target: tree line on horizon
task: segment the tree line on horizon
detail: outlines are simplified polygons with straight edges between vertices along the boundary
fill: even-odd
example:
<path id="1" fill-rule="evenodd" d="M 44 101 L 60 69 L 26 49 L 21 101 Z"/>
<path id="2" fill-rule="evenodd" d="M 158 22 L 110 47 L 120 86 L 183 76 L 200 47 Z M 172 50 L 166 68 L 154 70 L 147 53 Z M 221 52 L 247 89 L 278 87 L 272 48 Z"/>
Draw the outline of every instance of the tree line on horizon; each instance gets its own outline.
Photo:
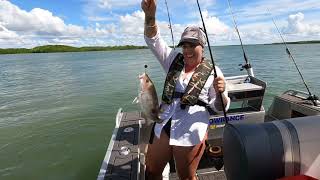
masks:
<path id="1" fill-rule="evenodd" d="M 148 47 L 144 46 L 125 45 L 123 46 L 105 46 L 107 47 L 99 46 L 77 47 L 67 46 L 65 45 L 47 45 L 43 46 L 38 46 L 30 49 L 24 48 L 13 48 L 1 49 L 0 47 L 0 54 L 12 54 L 31 53 L 46 53 L 65 52 L 77 52 L 96 51 L 104 51 L 121 50 L 140 49 L 145 49 Z"/>
<path id="2" fill-rule="evenodd" d="M 43 46 L 38 46 L 30 49 L 24 48 L 8 48 L 6 49 L 0 48 L 0 54 L 11 54 L 32 53 L 45 53 L 66 52 L 78 52 L 97 51 L 105 51 L 122 50 L 141 49 L 145 49 L 148 47 L 146 46 L 136 46 L 132 45 L 116 46 L 95 46 L 79 47 L 75 47 L 64 45 L 45 45 Z M 315 40 L 311 41 L 305 41 L 289 42 L 285 42 L 288 44 L 313 44 L 320 43 L 320 40 Z M 271 43 L 274 44 L 283 44 L 281 43 Z"/>

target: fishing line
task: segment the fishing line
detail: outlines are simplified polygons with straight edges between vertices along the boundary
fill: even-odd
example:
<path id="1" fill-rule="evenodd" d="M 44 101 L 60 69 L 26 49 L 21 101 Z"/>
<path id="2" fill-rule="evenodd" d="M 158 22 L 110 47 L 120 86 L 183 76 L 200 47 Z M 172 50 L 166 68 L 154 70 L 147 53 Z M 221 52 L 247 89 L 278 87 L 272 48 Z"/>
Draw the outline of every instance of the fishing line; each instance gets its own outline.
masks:
<path id="1" fill-rule="evenodd" d="M 169 28 L 171 32 L 171 36 L 174 50 L 175 48 L 174 37 L 173 33 L 171 20 L 168 6 L 167 1 L 168 0 L 165 0 L 166 10 L 167 8 L 167 13 L 169 21 Z"/>
<path id="2" fill-rule="evenodd" d="M 239 38 L 243 54 L 245 61 L 245 65 L 242 65 L 242 68 L 245 68 L 250 76 L 254 77 L 253 71 L 246 54 L 242 40 L 238 29 L 238 26 L 235 19 L 234 13 L 233 13 L 231 5 L 230 0 L 227 0 L 228 4 L 232 17 L 235 28 L 236 31 Z"/>
<path id="3" fill-rule="evenodd" d="M 200 15 L 202 22 L 204 30 L 208 44 L 209 51 L 211 59 L 213 66 L 214 74 L 214 78 L 218 77 L 217 76 L 217 72 L 215 66 L 215 64 L 212 53 L 210 43 L 207 32 L 204 20 L 203 19 L 202 12 L 200 6 L 199 1 L 197 0 L 197 4 L 199 9 Z M 226 124 L 228 124 L 228 121 L 225 108 L 223 100 L 222 94 L 223 93 L 219 92 L 220 96 L 220 100 L 222 105 L 223 112 L 225 119 Z"/>
<path id="4" fill-rule="evenodd" d="M 295 60 L 288 47 L 286 42 L 283 37 L 282 34 L 279 29 L 273 17 L 271 16 L 273 23 L 275 26 L 281 38 L 284 45 L 285 45 L 286 51 L 286 52 L 291 60 L 292 60 L 301 78 L 309 94 L 309 97 L 307 99 L 312 101 L 313 105 L 316 106 L 317 106 L 317 102 L 316 102 L 318 99 L 319 98 L 314 95 L 312 95 L 312 94 L 304 79 L 302 74 L 298 66 L 297 65 Z M 271 14 L 269 10 L 268 8 L 269 15 L 270 14 Z"/>

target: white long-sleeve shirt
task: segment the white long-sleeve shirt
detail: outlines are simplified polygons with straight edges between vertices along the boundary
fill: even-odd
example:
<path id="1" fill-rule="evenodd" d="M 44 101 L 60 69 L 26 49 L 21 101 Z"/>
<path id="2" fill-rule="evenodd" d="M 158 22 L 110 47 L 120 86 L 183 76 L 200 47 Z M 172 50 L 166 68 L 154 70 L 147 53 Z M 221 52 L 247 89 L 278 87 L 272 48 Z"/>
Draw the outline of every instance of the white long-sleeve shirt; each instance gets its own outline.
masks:
<path id="1" fill-rule="evenodd" d="M 180 98 L 175 98 L 170 105 L 162 105 L 165 112 L 162 112 L 161 117 L 164 121 L 160 124 L 156 123 L 154 130 L 155 135 L 159 138 L 163 128 L 171 117 L 171 124 L 169 145 L 182 146 L 193 146 L 200 143 L 203 139 L 207 131 L 209 120 L 209 114 L 205 107 L 197 105 L 192 106 L 188 106 L 184 109 L 180 109 Z M 171 64 L 179 52 L 174 50 L 168 46 L 162 38 L 161 39 L 159 28 L 155 37 L 149 38 L 145 36 L 145 40 L 148 46 L 156 57 L 162 66 L 166 73 L 168 73 Z M 204 86 L 199 96 L 199 99 L 208 104 L 213 109 L 217 112 L 217 108 L 215 106 L 215 101 L 220 101 L 220 99 L 216 99 L 216 93 L 213 87 L 214 73 L 212 72 Z M 184 92 L 192 76 L 192 72 L 188 74 L 187 78 L 183 79 L 182 78 L 185 73 L 184 69 L 183 69 L 177 82 L 175 87 L 175 91 L 180 92 Z M 216 65 L 217 76 L 223 76 L 221 71 Z M 230 99 L 228 98 L 228 102 L 226 106 L 226 111 L 229 107 L 230 103 Z M 224 96 L 228 97 L 228 92 L 224 91 Z"/>

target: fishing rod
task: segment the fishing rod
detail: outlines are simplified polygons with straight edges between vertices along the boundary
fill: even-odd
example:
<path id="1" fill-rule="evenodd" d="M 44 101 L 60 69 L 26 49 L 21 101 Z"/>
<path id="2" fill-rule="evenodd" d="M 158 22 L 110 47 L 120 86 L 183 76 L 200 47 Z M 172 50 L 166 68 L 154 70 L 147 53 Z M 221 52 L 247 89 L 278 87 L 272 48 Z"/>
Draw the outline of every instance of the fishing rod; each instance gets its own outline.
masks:
<path id="1" fill-rule="evenodd" d="M 317 100 L 319 99 L 316 95 L 312 95 L 312 94 L 304 79 L 302 74 L 298 66 L 297 65 L 295 60 L 288 47 L 286 42 L 283 37 L 282 34 L 279 29 L 273 17 L 272 18 L 273 24 L 274 24 L 281 38 L 284 45 L 285 45 L 286 51 L 286 52 L 291 60 L 292 60 L 301 78 L 308 92 L 309 96 L 307 99 L 307 100 L 311 100 L 314 106 L 317 106 Z M 270 11 L 269 12 L 271 15 Z"/>
<path id="2" fill-rule="evenodd" d="M 165 0 L 166 10 L 167 8 L 167 13 L 169 21 L 169 28 L 171 32 L 171 36 L 174 50 L 175 48 L 174 37 L 173 33 L 171 20 L 168 6 L 167 1 L 168 0 Z"/>
<path id="3" fill-rule="evenodd" d="M 242 71 L 244 67 L 247 71 L 248 75 L 254 77 L 253 68 L 252 70 L 251 64 L 250 64 L 246 54 L 242 40 L 238 29 L 238 26 L 235 19 L 234 13 L 233 13 L 231 5 L 230 0 L 226 0 L 228 1 L 228 5 L 233 19 L 234 26 L 239 38 L 242 50 L 245 61 L 245 65 L 240 64 L 241 67 L 242 65 L 242 69 L 241 69 Z"/>
<path id="4" fill-rule="evenodd" d="M 214 74 L 214 78 L 218 77 L 217 76 L 217 72 L 215 66 L 215 64 L 212 53 L 210 43 L 207 32 L 204 20 L 203 19 L 202 12 L 200 6 L 199 1 L 197 0 L 197 4 L 199 9 L 200 15 L 202 22 L 204 30 L 208 44 L 208 46 L 210 54 L 211 59 L 213 66 Z M 223 112 L 225 119 L 226 124 L 228 124 L 228 121 L 225 108 L 223 100 L 222 94 L 223 93 L 219 92 L 220 96 L 220 100 L 222 105 Z"/>

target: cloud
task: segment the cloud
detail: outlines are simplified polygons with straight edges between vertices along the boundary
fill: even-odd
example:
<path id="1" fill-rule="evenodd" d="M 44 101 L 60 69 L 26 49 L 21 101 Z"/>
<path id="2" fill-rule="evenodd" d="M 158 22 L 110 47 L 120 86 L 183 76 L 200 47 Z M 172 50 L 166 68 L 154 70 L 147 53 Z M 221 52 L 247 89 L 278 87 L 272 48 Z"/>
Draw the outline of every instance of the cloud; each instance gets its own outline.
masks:
<path id="1" fill-rule="evenodd" d="M 30 11 L 26 11 L 8 1 L 0 0 L 0 47 L 32 47 L 40 45 L 53 44 L 62 44 L 76 46 L 95 46 L 118 45 L 125 45 L 129 44 L 142 45 L 144 44 L 143 31 L 144 33 L 144 13 L 141 11 L 136 11 L 131 14 L 122 15 L 114 17 L 114 23 L 98 23 L 92 24 L 88 27 L 85 27 L 71 24 L 67 24 L 60 18 L 56 16 L 50 11 L 38 8 L 35 8 Z"/>
<path id="2" fill-rule="evenodd" d="M 206 27 L 208 34 L 215 35 L 219 35 L 226 34 L 229 30 L 230 32 L 230 27 L 226 25 L 226 24 L 219 20 L 220 19 L 214 16 L 210 16 L 208 12 L 209 11 L 204 11 L 203 14 L 203 16 Z M 200 21 L 199 20 L 198 25 L 202 27 L 202 21 Z"/>
<path id="3" fill-rule="evenodd" d="M 288 21 L 288 26 L 285 30 L 284 29 L 285 33 L 291 34 L 310 35 L 316 35 L 316 34 L 320 35 L 320 25 L 312 24 L 311 24 L 304 22 L 304 14 L 300 12 L 296 14 L 294 14 L 289 16 Z"/>
<path id="4" fill-rule="evenodd" d="M 18 37 L 18 36 L 15 32 L 11 31 L 10 32 L 7 28 L 0 24 L 0 39 L 13 39 Z"/>
<path id="5" fill-rule="evenodd" d="M 224 42 L 229 41 L 230 37 L 233 36 L 232 28 L 231 28 L 219 19 L 218 17 L 210 15 L 208 11 L 206 10 L 202 11 L 204 21 L 206 26 L 207 34 L 208 32 L 210 42 L 213 40 L 220 43 L 224 41 Z M 186 24 L 174 24 L 173 26 L 174 34 L 176 38 L 179 38 L 186 27 L 195 25 L 196 26 L 203 27 L 203 25 L 200 17 L 194 21 Z M 162 29 L 165 29 L 166 34 L 170 36 L 170 31 L 166 30 L 168 26 L 168 22 L 162 22 Z M 177 43 L 179 39 L 175 41 Z M 171 40 L 171 35 L 170 38 Z"/>
<path id="6" fill-rule="evenodd" d="M 288 15 L 286 20 L 277 21 L 276 23 L 286 40 L 287 41 L 315 40 L 319 39 L 320 35 L 320 24 L 314 24 L 306 22 L 305 18 L 303 13 L 299 12 L 300 13 Z M 241 37 L 245 44 L 257 44 L 266 43 L 281 42 L 279 35 L 271 19 L 269 21 L 253 23 L 249 23 L 238 27 L 241 35 Z M 237 41 L 239 41 L 235 31 L 232 32 L 235 34 L 231 35 L 229 40 L 234 43 L 238 44 Z"/>
<path id="7" fill-rule="evenodd" d="M 86 18 L 90 21 L 98 22 L 103 21 L 113 21 L 114 18 L 113 17 L 109 17 L 97 16 L 90 16 Z"/>
<path id="8" fill-rule="evenodd" d="M 108 35 L 114 31 L 114 25 L 112 24 L 105 25 L 98 27 L 84 27 L 76 25 L 71 24 L 67 24 L 60 18 L 52 14 L 50 11 L 38 8 L 35 8 L 28 12 L 19 8 L 19 7 L 13 4 L 9 1 L 4 0 L 0 0 L 0 38 L 2 41 L 2 47 L 14 46 L 16 45 L 21 46 L 30 47 L 44 43 L 55 44 L 62 44 L 73 45 L 77 46 L 79 42 L 83 39 L 87 38 L 91 38 L 108 37 Z M 9 42 L 6 45 L 5 42 Z"/>
<path id="9" fill-rule="evenodd" d="M 123 7 L 134 6 L 140 4 L 141 0 L 98 0 L 98 3 L 97 4 L 99 8 L 104 9 L 119 8 Z"/>
<path id="10" fill-rule="evenodd" d="M 144 30 L 144 13 L 140 10 L 127 9 L 125 14 L 115 10 L 123 6 L 126 1 L 122 0 L 92 0 L 92 2 L 100 2 L 100 4 L 94 4 L 95 10 L 99 9 L 103 12 L 107 11 L 107 14 L 94 14 L 88 18 L 92 18 L 88 26 L 81 26 L 72 24 L 68 24 L 62 19 L 48 10 L 39 8 L 35 8 L 29 11 L 24 10 L 8 1 L 4 0 L 0 0 L 0 47 L 31 47 L 48 44 L 62 44 L 76 46 L 92 46 L 125 45 L 129 44 L 136 45 L 145 45 L 143 36 Z M 288 41 L 312 39 L 319 39 L 320 35 L 320 26 L 319 21 L 314 21 L 310 20 L 310 14 L 297 13 L 285 14 L 285 9 L 280 4 L 279 7 L 272 6 L 277 14 L 282 14 L 277 17 L 277 22 L 286 37 Z M 261 43 L 268 43 L 280 41 L 270 18 L 262 20 L 259 13 L 254 21 L 242 17 L 237 18 L 240 33 L 244 44 Z M 232 23 L 231 18 L 217 16 L 218 12 L 209 11 L 204 8 L 203 15 L 209 36 L 210 42 L 215 41 L 212 45 L 229 44 L 239 44 L 239 40 Z M 188 7 L 182 11 L 172 11 L 178 7 L 185 7 L 184 4 L 171 1 L 172 17 L 173 23 L 172 27 L 176 45 L 179 40 L 182 32 L 187 26 L 194 25 L 203 26 L 198 11 L 189 11 L 181 18 L 181 13 L 187 11 Z M 164 1 L 159 1 L 160 4 L 157 16 L 157 23 L 160 29 L 162 36 L 167 43 L 171 45 L 171 34 L 166 12 L 160 10 L 164 5 Z M 266 7 L 261 6 L 271 4 L 266 1 L 260 1 L 241 8 L 233 8 L 241 10 L 236 15 L 245 15 L 250 12 L 246 8 L 250 7 L 257 13 Z M 302 9 L 311 8 L 318 8 L 318 0 L 306 0 L 306 2 L 298 2 Z M 128 6 L 135 6 L 139 8 L 140 0 L 133 0 L 128 2 Z M 202 0 L 201 5 L 213 5 L 217 1 L 207 0 Z M 296 2 L 298 0 L 279 0 L 283 3 Z M 276 0 L 270 0 L 274 3 Z M 298 5 L 289 5 L 295 7 Z"/>
<path id="11" fill-rule="evenodd" d="M 141 11 L 135 11 L 132 15 L 128 14 L 127 14 L 124 16 L 120 16 L 120 21 L 119 21 L 121 29 L 121 32 L 127 34 L 143 34 L 144 30 L 144 16 L 145 16 L 143 12 Z"/>
<path id="12" fill-rule="evenodd" d="M 10 3 L 9 1 L 1 0 L 0 3 L 0 20 L 7 29 L 20 33 L 26 33 L 42 35 L 57 35 L 55 36 L 63 35 L 78 36 L 85 33 L 83 27 L 72 25 L 66 25 L 62 19 L 53 15 L 50 11 L 37 8 L 33 9 L 29 12 L 22 10 L 18 7 Z"/>
<path id="13" fill-rule="evenodd" d="M 114 12 L 122 11 L 122 13 L 124 9 L 131 12 L 135 10 L 136 10 L 137 7 L 140 7 L 141 0 L 83 0 L 84 2 L 83 10 L 85 14 L 83 19 L 88 19 L 86 20 L 96 22 L 103 21 L 114 21 L 114 19 L 119 17 L 121 14 L 120 15 Z"/>
<path id="14" fill-rule="evenodd" d="M 145 18 L 144 12 L 143 12 L 139 10 L 137 11 L 136 11 L 131 14 L 127 14 L 119 17 L 119 23 L 117 29 L 116 27 L 116 32 L 117 36 L 115 38 L 121 39 L 128 44 L 130 44 L 145 45 L 144 38 L 144 16 Z M 158 26 L 162 36 L 166 42 L 171 43 L 172 41 L 171 36 L 171 32 L 169 27 L 169 23 L 166 21 L 157 20 L 157 26 Z M 180 36 L 184 29 L 187 25 L 176 24 L 172 24 L 172 28 L 174 32 L 174 36 L 175 38 L 180 37 Z M 176 45 L 179 39 L 175 39 L 175 40 Z"/>
<path id="15" fill-rule="evenodd" d="M 261 20 L 264 21 L 272 15 L 273 16 L 286 16 L 293 13 L 306 11 L 319 10 L 320 8 L 320 1 L 318 0 L 303 0 L 305 1 L 297 0 L 261 0 L 259 1 L 255 1 L 252 3 L 246 4 L 241 7 L 232 7 L 235 11 L 236 15 L 242 17 L 243 22 L 244 21 L 257 21 Z M 269 15 L 268 9 L 271 11 Z M 230 10 L 226 10 L 227 13 Z"/>

